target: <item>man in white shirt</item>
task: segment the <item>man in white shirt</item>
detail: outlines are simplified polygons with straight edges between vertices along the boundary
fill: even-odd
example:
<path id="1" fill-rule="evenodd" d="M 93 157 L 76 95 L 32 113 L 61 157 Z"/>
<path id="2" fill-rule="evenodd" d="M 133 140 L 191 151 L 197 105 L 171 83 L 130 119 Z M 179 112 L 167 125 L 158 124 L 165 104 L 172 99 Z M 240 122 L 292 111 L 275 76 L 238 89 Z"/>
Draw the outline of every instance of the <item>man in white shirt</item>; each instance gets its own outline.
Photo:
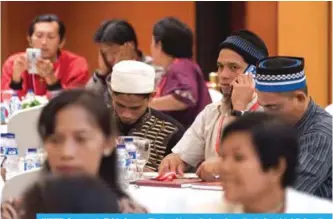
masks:
<path id="1" fill-rule="evenodd" d="M 207 181 L 213 181 L 219 178 L 219 169 L 217 149 L 220 143 L 220 136 L 224 126 L 230 122 L 233 118 L 232 113 L 248 110 L 257 111 L 259 107 L 254 89 L 254 83 L 251 72 L 254 73 L 256 62 L 263 58 L 268 56 L 268 52 L 265 43 L 255 34 L 247 30 L 243 30 L 235 33 L 228 37 L 220 46 L 220 51 L 217 63 L 219 79 L 219 84 L 224 97 L 221 102 L 209 104 L 197 117 L 192 125 L 186 132 L 183 137 L 172 150 L 173 153 L 163 159 L 159 168 L 160 174 L 171 171 L 174 171 L 180 174 L 192 167 L 197 168 L 197 172 L 198 176 Z"/>

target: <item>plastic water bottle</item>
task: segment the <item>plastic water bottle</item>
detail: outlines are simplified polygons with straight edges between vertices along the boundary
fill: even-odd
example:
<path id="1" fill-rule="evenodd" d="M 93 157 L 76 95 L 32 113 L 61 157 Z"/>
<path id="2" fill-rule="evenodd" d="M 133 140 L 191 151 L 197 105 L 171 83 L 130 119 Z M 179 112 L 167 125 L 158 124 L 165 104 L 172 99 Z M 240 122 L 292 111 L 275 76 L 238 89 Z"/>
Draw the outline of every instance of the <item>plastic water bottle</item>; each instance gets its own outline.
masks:
<path id="1" fill-rule="evenodd" d="M 38 156 L 37 149 L 38 148 L 28 148 L 24 159 L 24 171 L 28 171 L 34 169 L 39 168 L 41 167 L 41 163 Z"/>
<path id="2" fill-rule="evenodd" d="M 119 171 L 120 174 L 119 175 L 120 185 L 122 185 L 126 188 L 127 188 L 128 182 L 128 168 L 130 159 L 126 149 L 126 146 L 123 144 L 118 144 L 117 147 L 117 151 L 118 159 L 117 164 Z"/>
<path id="3" fill-rule="evenodd" d="M 124 140 L 125 146 L 126 144 L 126 149 L 129 155 L 130 159 L 135 160 L 136 158 L 136 146 L 135 146 L 133 137 L 125 137 Z"/>
<path id="4" fill-rule="evenodd" d="M 35 100 L 35 95 L 32 89 L 29 89 L 26 96 L 25 95 L 25 100 L 31 102 Z"/>
<path id="5" fill-rule="evenodd" d="M 7 134 L 5 133 L 1 133 L 0 136 L 0 155 L 5 155 L 6 151 L 5 153 L 5 148 L 6 144 L 5 143 L 7 140 Z"/>
<path id="6" fill-rule="evenodd" d="M 17 94 L 15 93 L 14 93 L 11 98 L 10 103 L 10 113 L 11 115 L 17 111 L 21 109 L 21 102 Z"/>
<path id="7" fill-rule="evenodd" d="M 0 122 L 1 124 L 5 124 L 9 113 L 8 106 L 9 105 L 4 102 L 1 102 L 0 105 L 1 113 L 0 118 Z"/>
<path id="8" fill-rule="evenodd" d="M 7 157 L 7 159 L 4 166 L 6 169 L 7 173 L 11 174 L 12 173 L 17 173 L 19 169 L 19 162 L 18 149 L 17 144 L 15 140 L 15 134 L 9 133 L 7 133 L 6 136 L 4 143 L 4 150 L 5 154 Z"/>

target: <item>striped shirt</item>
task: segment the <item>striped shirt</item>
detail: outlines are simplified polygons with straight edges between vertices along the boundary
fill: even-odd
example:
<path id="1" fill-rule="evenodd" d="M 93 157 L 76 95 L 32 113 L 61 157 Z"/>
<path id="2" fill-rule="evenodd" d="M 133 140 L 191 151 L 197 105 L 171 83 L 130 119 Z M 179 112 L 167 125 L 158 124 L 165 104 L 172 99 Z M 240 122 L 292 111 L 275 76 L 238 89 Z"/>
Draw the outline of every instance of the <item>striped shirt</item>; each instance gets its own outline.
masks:
<path id="1" fill-rule="evenodd" d="M 311 100 L 307 110 L 301 120 L 296 125 L 298 131 L 300 148 L 298 173 L 298 177 L 295 183 L 294 187 L 299 190 L 325 198 L 332 199 L 332 116 L 323 109 L 318 106 Z"/>
<path id="2" fill-rule="evenodd" d="M 129 127 L 125 125 L 120 124 L 118 119 L 118 127 L 121 135 L 126 136 L 135 136 L 145 138 L 151 140 L 151 145 L 150 156 L 148 162 L 145 167 L 150 169 L 154 171 L 158 171 L 158 168 L 162 160 L 166 155 L 170 154 L 172 149 L 182 137 L 185 131 L 183 126 L 177 121 L 163 113 L 152 109 L 148 109 L 147 113 L 143 115 L 139 121 Z"/>

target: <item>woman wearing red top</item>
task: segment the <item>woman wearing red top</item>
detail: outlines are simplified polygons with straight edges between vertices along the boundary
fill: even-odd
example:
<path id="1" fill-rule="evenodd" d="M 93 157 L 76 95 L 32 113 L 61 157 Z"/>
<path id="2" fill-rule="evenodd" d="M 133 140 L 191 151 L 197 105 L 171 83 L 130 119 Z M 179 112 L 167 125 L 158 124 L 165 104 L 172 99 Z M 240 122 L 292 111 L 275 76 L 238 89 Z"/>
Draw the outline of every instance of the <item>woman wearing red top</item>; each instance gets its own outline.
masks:
<path id="1" fill-rule="evenodd" d="M 28 32 L 28 38 L 29 46 L 33 48 L 37 48 L 41 49 L 41 58 L 36 62 L 37 74 L 29 74 L 27 70 L 29 64 L 25 53 L 20 53 L 10 56 L 5 62 L 3 66 L 1 80 L 2 90 L 11 89 L 17 91 L 19 96 L 24 96 L 29 89 L 33 90 L 36 95 L 46 95 L 53 91 L 58 91 L 62 89 L 84 86 L 89 79 L 88 65 L 86 59 L 67 51 L 61 50 L 65 43 L 65 27 L 62 21 L 55 15 L 42 15 L 35 18 L 30 25 Z"/>

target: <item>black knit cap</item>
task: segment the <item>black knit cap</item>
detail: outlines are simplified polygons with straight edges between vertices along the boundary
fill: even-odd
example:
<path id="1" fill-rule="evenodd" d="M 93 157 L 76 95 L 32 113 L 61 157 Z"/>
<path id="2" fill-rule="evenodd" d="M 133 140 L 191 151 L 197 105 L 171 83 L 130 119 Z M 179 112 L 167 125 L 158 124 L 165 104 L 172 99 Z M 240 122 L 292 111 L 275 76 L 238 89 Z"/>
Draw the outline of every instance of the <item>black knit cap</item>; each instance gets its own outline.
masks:
<path id="1" fill-rule="evenodd" d="M 225 48 L 230 49 L 234 51 L 243 57 L 243 58 L 248 64 L 255 65 L 260 60 L 269 56 L 268 50 L 263 40 L 258 36 L 254 33 L 248 30 L 241 30 L 236 32 L 235 32 L 224 40 L 220 45 L 219 48 L 221 50 Z"/>

